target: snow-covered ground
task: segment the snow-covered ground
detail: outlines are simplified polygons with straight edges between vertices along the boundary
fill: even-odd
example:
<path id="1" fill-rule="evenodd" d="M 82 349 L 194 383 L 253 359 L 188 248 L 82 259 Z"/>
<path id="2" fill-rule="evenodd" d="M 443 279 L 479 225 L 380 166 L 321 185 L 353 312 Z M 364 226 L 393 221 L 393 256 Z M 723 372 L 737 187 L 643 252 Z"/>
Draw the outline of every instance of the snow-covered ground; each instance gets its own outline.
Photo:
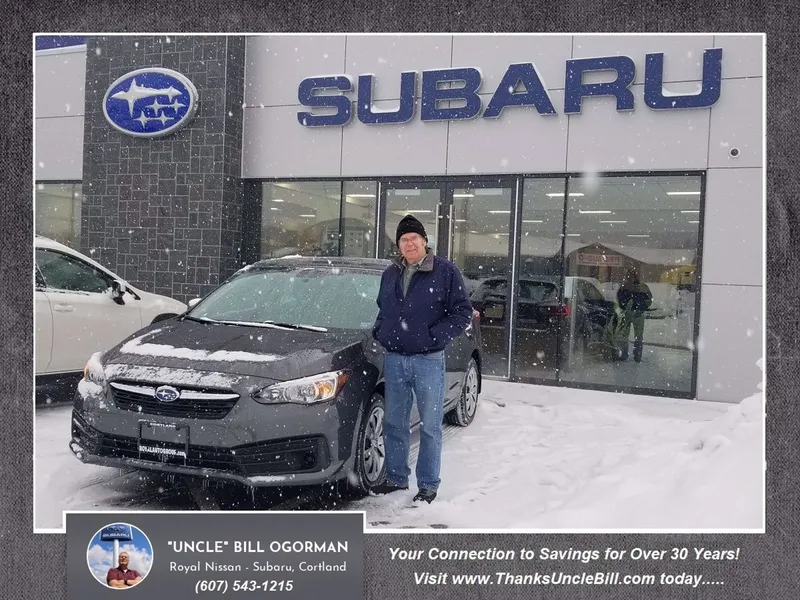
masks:
<path id="1" fill-rule="evenodd" d="M 485 382 L 476 420 L 467 428 L 446 427 L 442 465 L 442 482 L 436 502 L 412 508 L 413 478 L 410 491 L 353 501 L 337 508 L 365 511 L 369 527 L 393 529 L 422 528 L 474 529 L 611 530 L 636 529 L 684 530 L 763 530 L 764 494 L 763 393 L 758 393 L 735 405 L 676 400 L 492 381 Z M 35 529 L 62 528 L 62 510 L 193 509 L 192 498 L 178 489 L 172 490 L 156 477 L 79 463 L 67 449 L 71 406 L 37 410 L 35 428 Z"/>

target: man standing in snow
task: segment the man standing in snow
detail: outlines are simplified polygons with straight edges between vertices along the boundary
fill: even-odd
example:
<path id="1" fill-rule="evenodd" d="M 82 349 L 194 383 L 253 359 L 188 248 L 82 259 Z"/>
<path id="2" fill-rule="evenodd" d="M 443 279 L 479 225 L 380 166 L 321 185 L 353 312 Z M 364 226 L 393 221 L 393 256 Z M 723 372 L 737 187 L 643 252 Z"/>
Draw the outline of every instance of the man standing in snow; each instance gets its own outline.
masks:
<path id="1" fill-rule="evenodd" d="M 410 418 L 414 392 L 420 416 L 420 446 L 416 469 L 418 491 L 413 501 L 423 500 L 429 503 L 435 499 L 440 482 L 442 428 L 445 388 L 445 347 L 469 325 L 472 312 L 461 273 L 454 264 L 431 253 L 423 224 L 411 214 L 401 219 L 396 232 L 396 242 L 402 254 L 383 272 L 378 299 L 379 312 L 372 332 L 373 336 L 387 351 L 384 364 L 386 403 L 384 422 L 387 473 L 385 482 L 372 488 L 372 492 L 379 495 L 408 489 Z"/>

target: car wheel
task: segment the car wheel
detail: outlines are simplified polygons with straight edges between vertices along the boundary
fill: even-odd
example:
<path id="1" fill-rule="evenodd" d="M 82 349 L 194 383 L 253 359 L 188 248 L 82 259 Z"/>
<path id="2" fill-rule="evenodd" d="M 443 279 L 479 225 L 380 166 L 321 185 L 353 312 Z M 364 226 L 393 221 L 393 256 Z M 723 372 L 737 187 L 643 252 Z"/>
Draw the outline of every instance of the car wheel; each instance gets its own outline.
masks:
<path id="1" fill-rule="evenodd" d="M 374 392 L 371 397 L 359 428 L 357 444 L 357 451 L 355 463 L 355 488 L 362 493 L 367 493 L 371 487 L 381 482 L 385 476 L 386 464 L 385 446 L 383 434 L 384 400 L 381 394 Z"/>
<path id="2" fill-rule="evenodd" d="M 455 407 L 447 413 L 446 418 L 447 422 L 454 425 L 465 427 L 469 425 L 473 420 L 477 411 L 478 401 L 479 374 L 477 364 L 474 358 L 470 358 L 462 390 L 461 397 Z"/>

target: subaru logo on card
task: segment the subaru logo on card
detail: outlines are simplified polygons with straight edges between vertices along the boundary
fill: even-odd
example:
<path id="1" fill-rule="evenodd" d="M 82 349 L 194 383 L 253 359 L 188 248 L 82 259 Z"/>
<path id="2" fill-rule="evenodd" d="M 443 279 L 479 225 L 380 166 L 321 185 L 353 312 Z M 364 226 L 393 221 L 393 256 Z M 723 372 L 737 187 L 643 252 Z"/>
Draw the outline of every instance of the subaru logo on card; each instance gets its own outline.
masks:
<path id="1" fill-rule="evenodd" d="M 169 386 L 161 386 L 156 389 L 155 396 L 159 401 L 164 402 L 173 402 L 179 398 L 180 394 L 178 390 L 173 387 Z"/>
<path id="2" fill-rule="evenodd" d="M 132 530 L 131 525 L 127 524 L 118 523 L 109 525 L 103 528 L 100 533 L 101 541 L 112 541 L 116 540 L 121 541 L 129 541 L 133 540 Z"/>
<path id="3" fill-rule="evenodd" d="M 198 93 L 191 81 L 183 75 L 173 70 L 162 68 L 147 68 L 129 72 L 116 80 L 107 90 L 103 100 L 103 109 L 105 117 L 114 128 L 126 134 L 138 137 L 158 137 L 167 135 L 176 131 L 188 123 L 193 117 L 196 111 L 198 102 Z"/>

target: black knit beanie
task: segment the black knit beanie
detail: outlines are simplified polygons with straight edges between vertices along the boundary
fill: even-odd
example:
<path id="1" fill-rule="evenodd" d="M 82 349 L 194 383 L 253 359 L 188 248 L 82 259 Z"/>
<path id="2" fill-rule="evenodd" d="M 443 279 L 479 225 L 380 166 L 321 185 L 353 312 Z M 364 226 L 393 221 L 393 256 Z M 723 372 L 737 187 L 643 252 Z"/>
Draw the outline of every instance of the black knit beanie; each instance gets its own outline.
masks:
<path id="1" fill-rule="evenodd" d="M 396 233 L 396 243 L 399 247 L 400 242 L 399 241 L 402 235 L 409 233 L 416 233 L 424 237 L 427 243 L 428 238 L 423 225 L 417 218 L 409 214 L 402 218 L 398 225 Z"/>

